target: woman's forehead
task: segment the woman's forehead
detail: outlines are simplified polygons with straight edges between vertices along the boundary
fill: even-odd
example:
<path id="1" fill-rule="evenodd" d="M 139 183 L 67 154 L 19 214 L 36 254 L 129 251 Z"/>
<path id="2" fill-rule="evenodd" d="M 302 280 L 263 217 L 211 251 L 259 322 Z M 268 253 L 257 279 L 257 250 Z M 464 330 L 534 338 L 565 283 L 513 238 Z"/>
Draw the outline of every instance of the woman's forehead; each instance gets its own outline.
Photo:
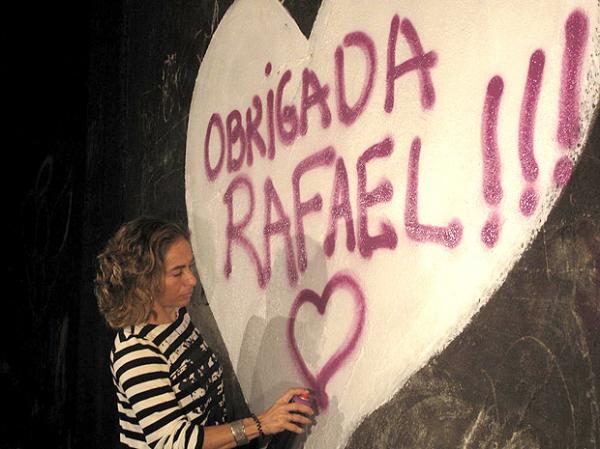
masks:
<path id="1" fill-rule="evenodd" d="M 183 237 L 176 240 L 167 250 L 165 257 L 165 267 L 168 269 L 181 265 L 187 265 L 193 261 L 193 254 L 191 246 L 187 240 Z"/>

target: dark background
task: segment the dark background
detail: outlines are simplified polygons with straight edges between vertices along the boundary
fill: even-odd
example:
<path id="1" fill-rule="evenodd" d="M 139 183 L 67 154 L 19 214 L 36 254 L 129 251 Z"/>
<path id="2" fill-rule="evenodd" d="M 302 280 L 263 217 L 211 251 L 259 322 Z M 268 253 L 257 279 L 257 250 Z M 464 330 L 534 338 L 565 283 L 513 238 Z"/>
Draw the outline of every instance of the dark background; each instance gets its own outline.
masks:
<path id="1" fill-rule="evenodd" d="M 211 36 L 231 1 L 202 0 L 138 1 L 26 3 L 8 10 L 4 19 L 18 26 L 7 43 L 3 68 L 5 108 L 6 195 L 9 213 L 6 220 L 7 292 L 0 371 L 5 418 L 0 421 L 0 448 L 116 448 L 118 436 L 113 392 L 107 362 L 112 335 L 98 314 L 92 287 L 95 254 L 121 222 L 143 213 L 186 221 L 184 181 L 187 114 L 198 68 Z M 495 447 L 600 448 L 599 366 L 600 304 L 600 127 L 597 119 L 594 131 L 570 182 L 540 233 L 501 288 L 467 328 L 448 348 L 417 373 L 394 398 L 360 424 L 349 444 L 349 448 L 490 448 Z M 284 4 L 308 35 L 320 1 L 288 1 Z M 240 411 L 244 408 L 232 373 L 227 378 Z M 211 314 L 202 298 L 196 304 Z M 206 330 L 218 340 L 216 328 Z"/>

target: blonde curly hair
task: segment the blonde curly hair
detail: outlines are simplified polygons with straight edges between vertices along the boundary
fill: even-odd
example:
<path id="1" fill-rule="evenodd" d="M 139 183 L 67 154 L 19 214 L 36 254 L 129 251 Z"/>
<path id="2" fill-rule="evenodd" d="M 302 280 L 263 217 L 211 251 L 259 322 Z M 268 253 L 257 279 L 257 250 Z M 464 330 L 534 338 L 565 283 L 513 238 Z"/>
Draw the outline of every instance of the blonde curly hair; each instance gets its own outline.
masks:
<path id="1" fill-rule="evenodd" d="M 190 234 L 187 228 L 177 223 L 146 217 L 141 217 L 124 224 L 108 242 L 106 246 L 97 257 L 97 267 L 94 290 L 100 311 L 111 328 L 118 329 L 146 322 L 151 314 L 154 297 L 161 290 L 164 260 L 167 249 L 179 238 L 184 238 L 189 242 Z"/>

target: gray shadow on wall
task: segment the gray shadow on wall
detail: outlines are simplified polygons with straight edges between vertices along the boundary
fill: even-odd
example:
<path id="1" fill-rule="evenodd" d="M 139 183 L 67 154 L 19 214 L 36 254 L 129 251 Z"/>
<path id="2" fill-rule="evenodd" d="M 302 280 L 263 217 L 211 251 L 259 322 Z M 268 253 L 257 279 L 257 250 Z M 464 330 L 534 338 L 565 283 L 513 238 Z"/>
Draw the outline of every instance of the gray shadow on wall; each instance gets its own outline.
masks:
<path id="1" fill-rule="evenodd" d="M 329 279 L 322 247 L 318 242 L 306 237 L 306 245 L 308 260 L 307 267 L 304 273 L 298 273 L 298 284 L 290 289 L 287 274 L 286 253 L 281 249 L 273 260 L 272 275 L 266 289 L 266 320 L 256 316 L 249 321 L 243 339 L 238 367 L 239 378 L 251 378 L 250 402 L 259 408 L 255 412 L 259 413 L 266 409 L 289 388 L 308 386 L 294 362 L 287 336 L 287 329 L 290 310 L 298 293 L 306 288 L 311 288 L 320 294 Z M 300 313 L 295 324 L 295 334 L 298 344 L 302 346 L 301 353 L 307 366 L 315 371 L 321 368 L 318 364 L 319 355 L 324 329 L 324 320 L 302 320 Z M 328 409 L 319 413 L 315 418 L 316 426 L 327 426 L 329 435 L 334 437 L 340 434 L 342 417 L 337 407 L 337 399 L 330 398 Z M 306 433 L 295 441 L 294 448 L 304 447 L 305 438 L 310 438 L 312 429 L 308 428 Z"/>
<path id="2" fill-rule="evenodd" d="M 229 354 L 218 328 L 216 321 L 208 303 L 202 290 L 197 288 L 197 292 L 194 293 L 194 298 L 192 303 L 188 309 L 194 323 L 209 346 L 216 354 L 223 368 L 223 376 L 225 392 L 228 406 L 228 418 L 231 420 L 249 416 L 249 410 L 242 392 L 236 375 L 233 369 Z"/>
<path id="3" fill-rule="evenodd" d="M 199 274 L 197 272 L 198 282 L 194 291 L 191 303 L 188 309 L 192 320 L 209 346 L 216 354 L 223 368 L 223 378 L 228 407 L 228 418 L 232 420 L 249 416 L 249 411 L 231 362 L 230 357 L 206 296 Z M 201 220 L 200 225 L 194 232 L 191 239 L 201 239 L 213 242 L 217 240 L 209 238 L 210 232 L 203 236 L 197 229 L 215 229 L 212 225 L 205 220 Z M 203 255 L 203 260 L 212 261 L 216 266 L 216 249 L 214 244 L 207 247 L 208 254 Z M 212 268 L 218 272 L 219 267 Z"/>

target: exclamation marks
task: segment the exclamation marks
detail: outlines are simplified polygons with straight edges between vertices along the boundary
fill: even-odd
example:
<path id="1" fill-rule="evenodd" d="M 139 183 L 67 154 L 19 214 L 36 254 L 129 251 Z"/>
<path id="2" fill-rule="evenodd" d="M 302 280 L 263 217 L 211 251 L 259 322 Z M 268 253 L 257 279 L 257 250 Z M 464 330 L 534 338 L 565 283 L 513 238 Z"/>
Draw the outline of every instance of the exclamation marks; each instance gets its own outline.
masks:
<path id="1" fill-rule="evenodd" d="M 499 214 L 496 210 L 503 196 L 503 192 L 500 180 L 501 174 L 497 134 L 498 109 L 504 86 L 503 79 L 499 76 L 495 76 L 488 82 L 482 118 L 481 143 L 483 163 L 483 195 L 486 202 L 492 209 L 481 232 L 481 241 L 489 248 L 494 247 L 499 237 L 501 226 Z"/>
<path id="2" fill-rule="evenodd" d="M 569 17 L 565 25 L 565 46 L 563 54 L 559 108 L 559 120 L 557 132 L 557 140 L 561 150 L 566 151 L 575 147 L 580 137 L 579 88 L 580 73 L 582 67 L 585 45 L 587 41 L 588 29 L 588 23 L 586 15 L 581 10 L 575 10 Z M 554 180 L 558 186 L 562 187 L 566 185 L 571 175 L 573 164 L 568 155 L 564 155 L 557 162 L 554 169 Z"/>
<path id="3" fill-rule="evenodd" d="M 576 147 L 581 135 L 579 103 L 580 80 L 585 48 L 588 36 L 588 18 L 581 10 L 574 10 L 565 22 L 565 45 L 563 54 L 559 106 L 559 120 L 556 137 L 560 149 L 565 153 Z M 495 76 L 488 82 L 482 118 L 481 141 L 483 164 L 483 197 L 491 209 L 488 218 L 481 231 L 481 240 L 489 248 L 494 247 L 498 240 L 501 228 L 500 216 L 497 209 L 503 195 L 500 179 L 501 175 L 497 135 L 498 109 L 504 86 L 501 76 Z M 528 217 L 532 215 L 536 208 L 539 200 L 535 185 L 539 172 L 534 153 L 534 133 L 537 108 L 545 64 L 545 53 L 539 48 L 531 55 L 520 113 L 518 151 L 522 174 L 526 184 L 520 196 L 519 207 L 522 214 Z M 571 175 L 573 164 L 568 154 L 564 154 L 555 164 L 553 176 L 554 182 L 562 188 L 566 185 Z"/>
<path id="4" fill-rule="evenodd" d="M 518 148 L 522 174 L 527 184 L 521 195 L 519 207 L 523 215 L 530 216 L 536 208 L 538 201 L 538 196 L 534 184 L 538 176 L 538 166 L 534 154 L 534 135 L 535 119 L 545 61 L 544 51 L 537 49 L 530 58 L 528 73 L 522 103 L 520 115 Z"/>

